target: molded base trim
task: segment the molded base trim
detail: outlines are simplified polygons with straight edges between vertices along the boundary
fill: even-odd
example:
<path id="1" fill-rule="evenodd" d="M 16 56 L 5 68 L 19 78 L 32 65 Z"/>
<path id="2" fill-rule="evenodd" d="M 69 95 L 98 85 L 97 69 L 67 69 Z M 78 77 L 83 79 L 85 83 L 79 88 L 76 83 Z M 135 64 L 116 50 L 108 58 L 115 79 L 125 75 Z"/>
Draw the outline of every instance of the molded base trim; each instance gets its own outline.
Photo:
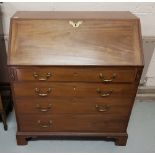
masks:
<path id="1" fill-rule="evenodd" d="M 20 145 L 26 145 L 28 144 L 28 140 L 33 139 L 41 139 L 39 138 L 46 139 L 48 138 L 53 139 L 53 138 L 60 139 L 71 139 L 90 140 L 104 140 L 108 141 L 111 140 L 115 142 L 115 145 L 121 146 L 125 146 L 127 142 L 128 136 L 128 134 L 126 133 L 86 133 L 68 132 L 17 132 L 16 139 L 17 137 L 17 144 Z"/>

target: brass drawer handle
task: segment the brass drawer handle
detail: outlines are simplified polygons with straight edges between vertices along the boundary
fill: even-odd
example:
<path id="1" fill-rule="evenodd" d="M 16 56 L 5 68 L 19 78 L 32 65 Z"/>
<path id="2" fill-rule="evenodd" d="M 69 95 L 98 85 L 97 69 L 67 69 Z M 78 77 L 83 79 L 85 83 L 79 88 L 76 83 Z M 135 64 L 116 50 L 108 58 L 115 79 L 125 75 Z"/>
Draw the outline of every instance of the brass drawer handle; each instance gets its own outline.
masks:
<path id="1" fill-rule="evenodd" d="M 84 22 L 82 21 L 73 22 L 75 21 L 69 21 L 69 24 L 73 26 L 75 28 L 77 28 Z"/>
<path id="2" fill-rule="evenodd" d="M 44 97 L 47 96 L 50 92 L 51 94 L 51 88 L 48 88 L 48 89 L 45 93 L 41 90 L 39 88 L 35 88 L 35 93 L 39 96 Z"/>
<path id="3" fill-rule="evenodd" d="M 40 104 L 36 104 L 36 108 L 40 110 L 41 112 L 45 112 L 49 111 L 52 107 L 52 104 L 49 104 L 47 108 L 42 108 Z"/>
<path id="4" fill-rule="evenodd" d="M 95 106 L 97 110 L 97 111 L 102 112 L 107 112 L 109 110 L 109 106 L 107 105 L 97 105 Z"/>
<path id="5" fill-rule="evenodd" d="M 111 95 L 113 91 L 112 90 L 108 91 L 103 91 L 99 88 L 98 87 L 96 91 L 98 92 L 96 93 L 99 93 L 101 97 L 106 97 Z"/>
<path id="6" fill-rule="evenodd" d="M 110 78 L 112 79 L 105 79 L 105 78 L 101 72 L 99 75 L 99 76 L 102 82 L 106 83 L 107 82 L 112 82 L 115 78 L 116 80 L 116 73 L 114 73 L 112 77 Z"/>
<path id="7" fill-rule="evenodd" d="M 46 124 L 41 122 L 41 120 L 38 120 L 37 122 L 40 127 L 43 128 L 50 128 L 52 124 L 52 121 L 51 120 L 47 123 Z"/>
<path id="8" fill-rule="evenodd" d="M 44 81 L 48 80 L 51 76 L 51 73 L 49 72 L 44 75 L 39 75 L 38 73 L 34 72 L 33 75 L 34 78 L 39 80 L 40 81 Z"/>

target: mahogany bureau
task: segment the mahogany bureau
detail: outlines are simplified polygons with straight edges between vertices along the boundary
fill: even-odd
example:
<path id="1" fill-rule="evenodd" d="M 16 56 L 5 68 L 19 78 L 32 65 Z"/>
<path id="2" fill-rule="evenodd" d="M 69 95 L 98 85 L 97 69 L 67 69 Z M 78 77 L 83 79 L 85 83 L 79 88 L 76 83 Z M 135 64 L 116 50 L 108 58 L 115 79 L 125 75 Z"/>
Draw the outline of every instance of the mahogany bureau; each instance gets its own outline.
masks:
<path id="1" fill-rule="evenodd" d="M 114 140 L 116 145 L 126 145 L 127 139 L 127 128 L 131 112 L 139 83 L 143 67 L 143 58 L 141 42 L 140 20 L 129 12 L 17 12 L 11 19 L 8 64 L 10 69 L 9 71 L 11 82 L 17 122 L 17 145 L 26 145 L 29 138 L 48 137 L 61 136 L 65 138 L 71 137 L 105 138 Z"/>

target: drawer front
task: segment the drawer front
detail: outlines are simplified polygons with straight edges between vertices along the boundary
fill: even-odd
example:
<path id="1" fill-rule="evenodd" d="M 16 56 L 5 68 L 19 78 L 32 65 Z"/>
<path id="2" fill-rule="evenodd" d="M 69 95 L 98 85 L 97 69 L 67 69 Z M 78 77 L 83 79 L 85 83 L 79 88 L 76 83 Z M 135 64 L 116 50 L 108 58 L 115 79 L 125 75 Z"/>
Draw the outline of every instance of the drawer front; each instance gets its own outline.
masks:
<path id="1" fill-rule="evenodd" d="M 16 100 L 16 106 L 18 113 L 23 114 L 38 114 L 42 115 L 51 114 L 102 114 L 104 115 L 109 114 L 114 115 L 116 114 L 122 116 L 128 116 L 132 102 L 132 98 L 121 98 L 105 99 L 95 98 L 91 100 L 87 99 L 84 99 L 69 98 L 65 99 L 46 99 L 48 100 L 41 99 L 37 99 L 32 101 L 31 99 L 26 99 L 22 100 L 20 99 Z"/>
<path id="2" fill-rule="evenodd" d="M 31 67 L 33 68 L 21 69 L 23 68 L 16 69 L 17 75 L 17 79 L 20 81 L 70 81 L 97 82 L 109 83 L 110 82 L 133 82 L 135 79 L 135 70 L 130 68 L 125 68 L 127 69 L 121 68 L 92 68 L 88 67 L 78 68 L 68 67 L 61 68 L 57 67 L 47 67 L 43 68 Z"/>
<path id="3" fill-rule="evenodd" d="M 133 84 L 101 84 L 93 83 L 95 84 L 89 83 L 53 83 L 49 82 L 49 83 L 36 82 L 34 83 L 14 83 L 14 90 L 16 97 L 42 97 L 46 98 L 53 97 L 87 97 L 91 98 L 98 97 L 103 98 L 108 97 L 108 98 L 121 96 L 122 97 L 132 97 L 134 94 L 135 85 Z"/>
<path id="4" fill-rule="evenodd" d="M 123 118 L 115 116 L 115 117 L 106 116 L 106 117 L 102 115 L 21 115 L 19 119 L 20 129 L 21 131 L 30 132 L 28 131 L 35 132 L 81 132 L 125 132 L 127 124 L 126 121 L 127 120 L 125 117 Z"/>

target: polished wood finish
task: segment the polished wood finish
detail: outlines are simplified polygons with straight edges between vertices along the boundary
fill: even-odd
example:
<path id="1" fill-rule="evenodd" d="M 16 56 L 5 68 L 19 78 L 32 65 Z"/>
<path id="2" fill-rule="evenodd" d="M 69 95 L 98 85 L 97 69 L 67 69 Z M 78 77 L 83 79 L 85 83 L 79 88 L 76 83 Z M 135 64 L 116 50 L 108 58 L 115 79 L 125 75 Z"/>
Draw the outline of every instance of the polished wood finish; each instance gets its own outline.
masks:
<path id="1" fill-rule="evenodd" d="M 13 65 L 76 65 L 93 65 L 97 66 L 120 65 L 128 66 L 137 65 L 142 65 L 142 58 L 140 52 L 140 43 L 137 38 L 139 37 L 138 30 L 138 20 L 134 20 L 130 21 L 126 20 L 121 21 L 113 20 L 95 20 L 91 20 L 85 19 L 79 27 L 75 28 L 69 23 L 71 19 L 69 18 L 65 20 L 44 20 L 38 19 L 36 20 L 32 19 L 27 20 L 16 18 L 11 19 L 11 32 L 10 49 L 11 51 L 8 64 Z M 76 23 L 77 21 L 72 20 Z"/>
<path id="2" fill-rule="evenodd" d="M 116 145 L 126 145 L 127 139 L 127 128 L 143 67 L 143 56 L 141 47 L 140 22 L 138 18 L 128 12 L 17 12 L 11 19 L 8 65 L 10 66 L 10 78 L 12 85 L 18 129 L 17 134 L 17 145 L 26 145 L 29 138 L 46 137 L 76 137 L 103 138 L 114 139 Z"/>
<path id="3" fill-rule="evenodd" d="M 61 98 L 55 99 L 56 98 L 50 99 L 46 99 L 46 102 L 44 98 L 34 99 L 32 104 L 31 99 L 16 99 L 16 107 L 19 114 L 39 114 L 43 115 L 50 114 L 95 114 L 103 114 L 103 116 L 107 114 L 119 114 L 123 116 L 127 116 L 129 114 L 130 110 L 130 103 L 132 102 L 132 98 L 126 97 L 127 98 L 119 97 L 121 98 L 115 97 L 117 98 L 111 98 L 110 100 L 107 98 L 95 98 L 91 99 L 71 98 L 65 98 L 59 99 Z"/>
<path id="4" fill-rule="evenodd" d="M 74 132 L 121 132 L 125 132 L 127 123 L 126 122 L 127 117 L 118 116 L 114 117 L 114 115 L 103 115 L 105 116 L 99 114 L 97 115 L 73 115 L 69 114 L 63 115 L 38 115 L 34 114 L 36 115 L 20 115 L 19 121 L 20 125 L 20 130 L 24 132 L 24 131 L 35 132 L 48 132 L 52 131 L 63 132 L 67 131 Z M 51 124 L 50 122 L 51 120 Z"/>
<path id="5" fill-rule="evenodd" d="M 69 139 L 77 138 L 81 140 L 90 139 L 104 139 L 102 140 L 109 139 L 113 139 L 115 140 L 115 144 L 121 146 L 125 146 L 127 141 L 128 136 L 127 133 L 108 133 L 110 132 L 102 133 L 92 133 L 84 132 L 86 133 L 78 132 L 23 132 L 18 132 L 16 136 L 17 140 L 17 144 L 20 145 L 27 145 L 29 139 L 34 138 L 32 139 L 36 139 L 39 135 L 40 138 L 47 139 L 54 139 L 56 136 L 56 139 L 60 138 L 61 140 L 62 138 Z"/>
<path id="6" fill-rule="evenodd" d="M 30 19 L 62 19 L 96 19 L 94 20 L 99 19 L 118 20 L 137 20 L 137 17 L 133 14 L 131 12 L 125 11 L 126 12 L 119 11 L 115 12 L 117 11 L 53 11 L 55 12 L 47 11 L 41 11 L 43 12 L 37 11 L 17 11 L 13 16 L 12 18 L 15 19 L 25 19 L 23 20 Z"/>
<path id="7" fill-rule="evenodd" d="M 20 136 L 16 135 L 17 143 L 19 145 L 27 145 L 28 142 L 27 141 L 26 136 Z"/>
<path id="8" fill-rule="evenodd" d="M 124 137 L 120 136 L 122 137 L 117 137 L 115 143 L 116 145 L 121 146 L 125 146 L 126 145 L 128 136 L 122 136 Z"/>
<path id="9" fill-rule="evenodd" d="M 42 97 L 46 98 L 61 97 L 86 97 L 92 99 L 90 98 L 98 97 L 102 98 L 121 97 L 132 97 L 134 93 L 132 90 L 135 88 L 135 85 L 129 84 L 123 85 L 125 84 L 118 84 L 120 85 L 115 84 L 111 84 L 93 83 L 94 84 L 88 83 L 44 83 L 34 82 L 36 83 L 28 83 L 30 84 L 24 83 L 15 83 L 14 86 L 14 91 L 16 96 L 19 97 L 37 97 L 35 98 Z M 47 94 L 46 96 L 42 96 L 39 94 Z M 39 91 L 40 92 L 36 92 L 36 87 Z M 104 96 L 104 94 L 109 94 L 108 96 Z M 48 92 L 49 88 L 52 91 Z"/>
<path id="10" fill-rule="evenodd" d="M 129 67 L 124 68 L 104 67 L 80 67 L 48 67 L 44 68 L 36 67 L 32 67 L 30 68 L 18 68 L 17 67 L 16 72 L 18 79 L 18 81 L 57 81 L 62 82 L 71 81 L 96 82 L 103 82 L 103 79 L 112 79 L 112 82 L 116 82 L 127 83 L 134 82 L 136 74 L 136 70 L 131 69 L 133 68 L 127 68 Z M 46 78 L 46 76 L 49 73 L 52 75 L 48 78 Z M 38 77 L 34 78 L 34 73 L 38 75 Z M 113 80 L 112 77 L 115 75 L 116 76 Z M 102 76 L 104 77 L 100 77 L 100 74 L 104 75 Z M 87 69 L 87 74 L 85 74 L 85 73 Z M 64 73 L 68 72 L 67 73 L 67 74 Z"/>

